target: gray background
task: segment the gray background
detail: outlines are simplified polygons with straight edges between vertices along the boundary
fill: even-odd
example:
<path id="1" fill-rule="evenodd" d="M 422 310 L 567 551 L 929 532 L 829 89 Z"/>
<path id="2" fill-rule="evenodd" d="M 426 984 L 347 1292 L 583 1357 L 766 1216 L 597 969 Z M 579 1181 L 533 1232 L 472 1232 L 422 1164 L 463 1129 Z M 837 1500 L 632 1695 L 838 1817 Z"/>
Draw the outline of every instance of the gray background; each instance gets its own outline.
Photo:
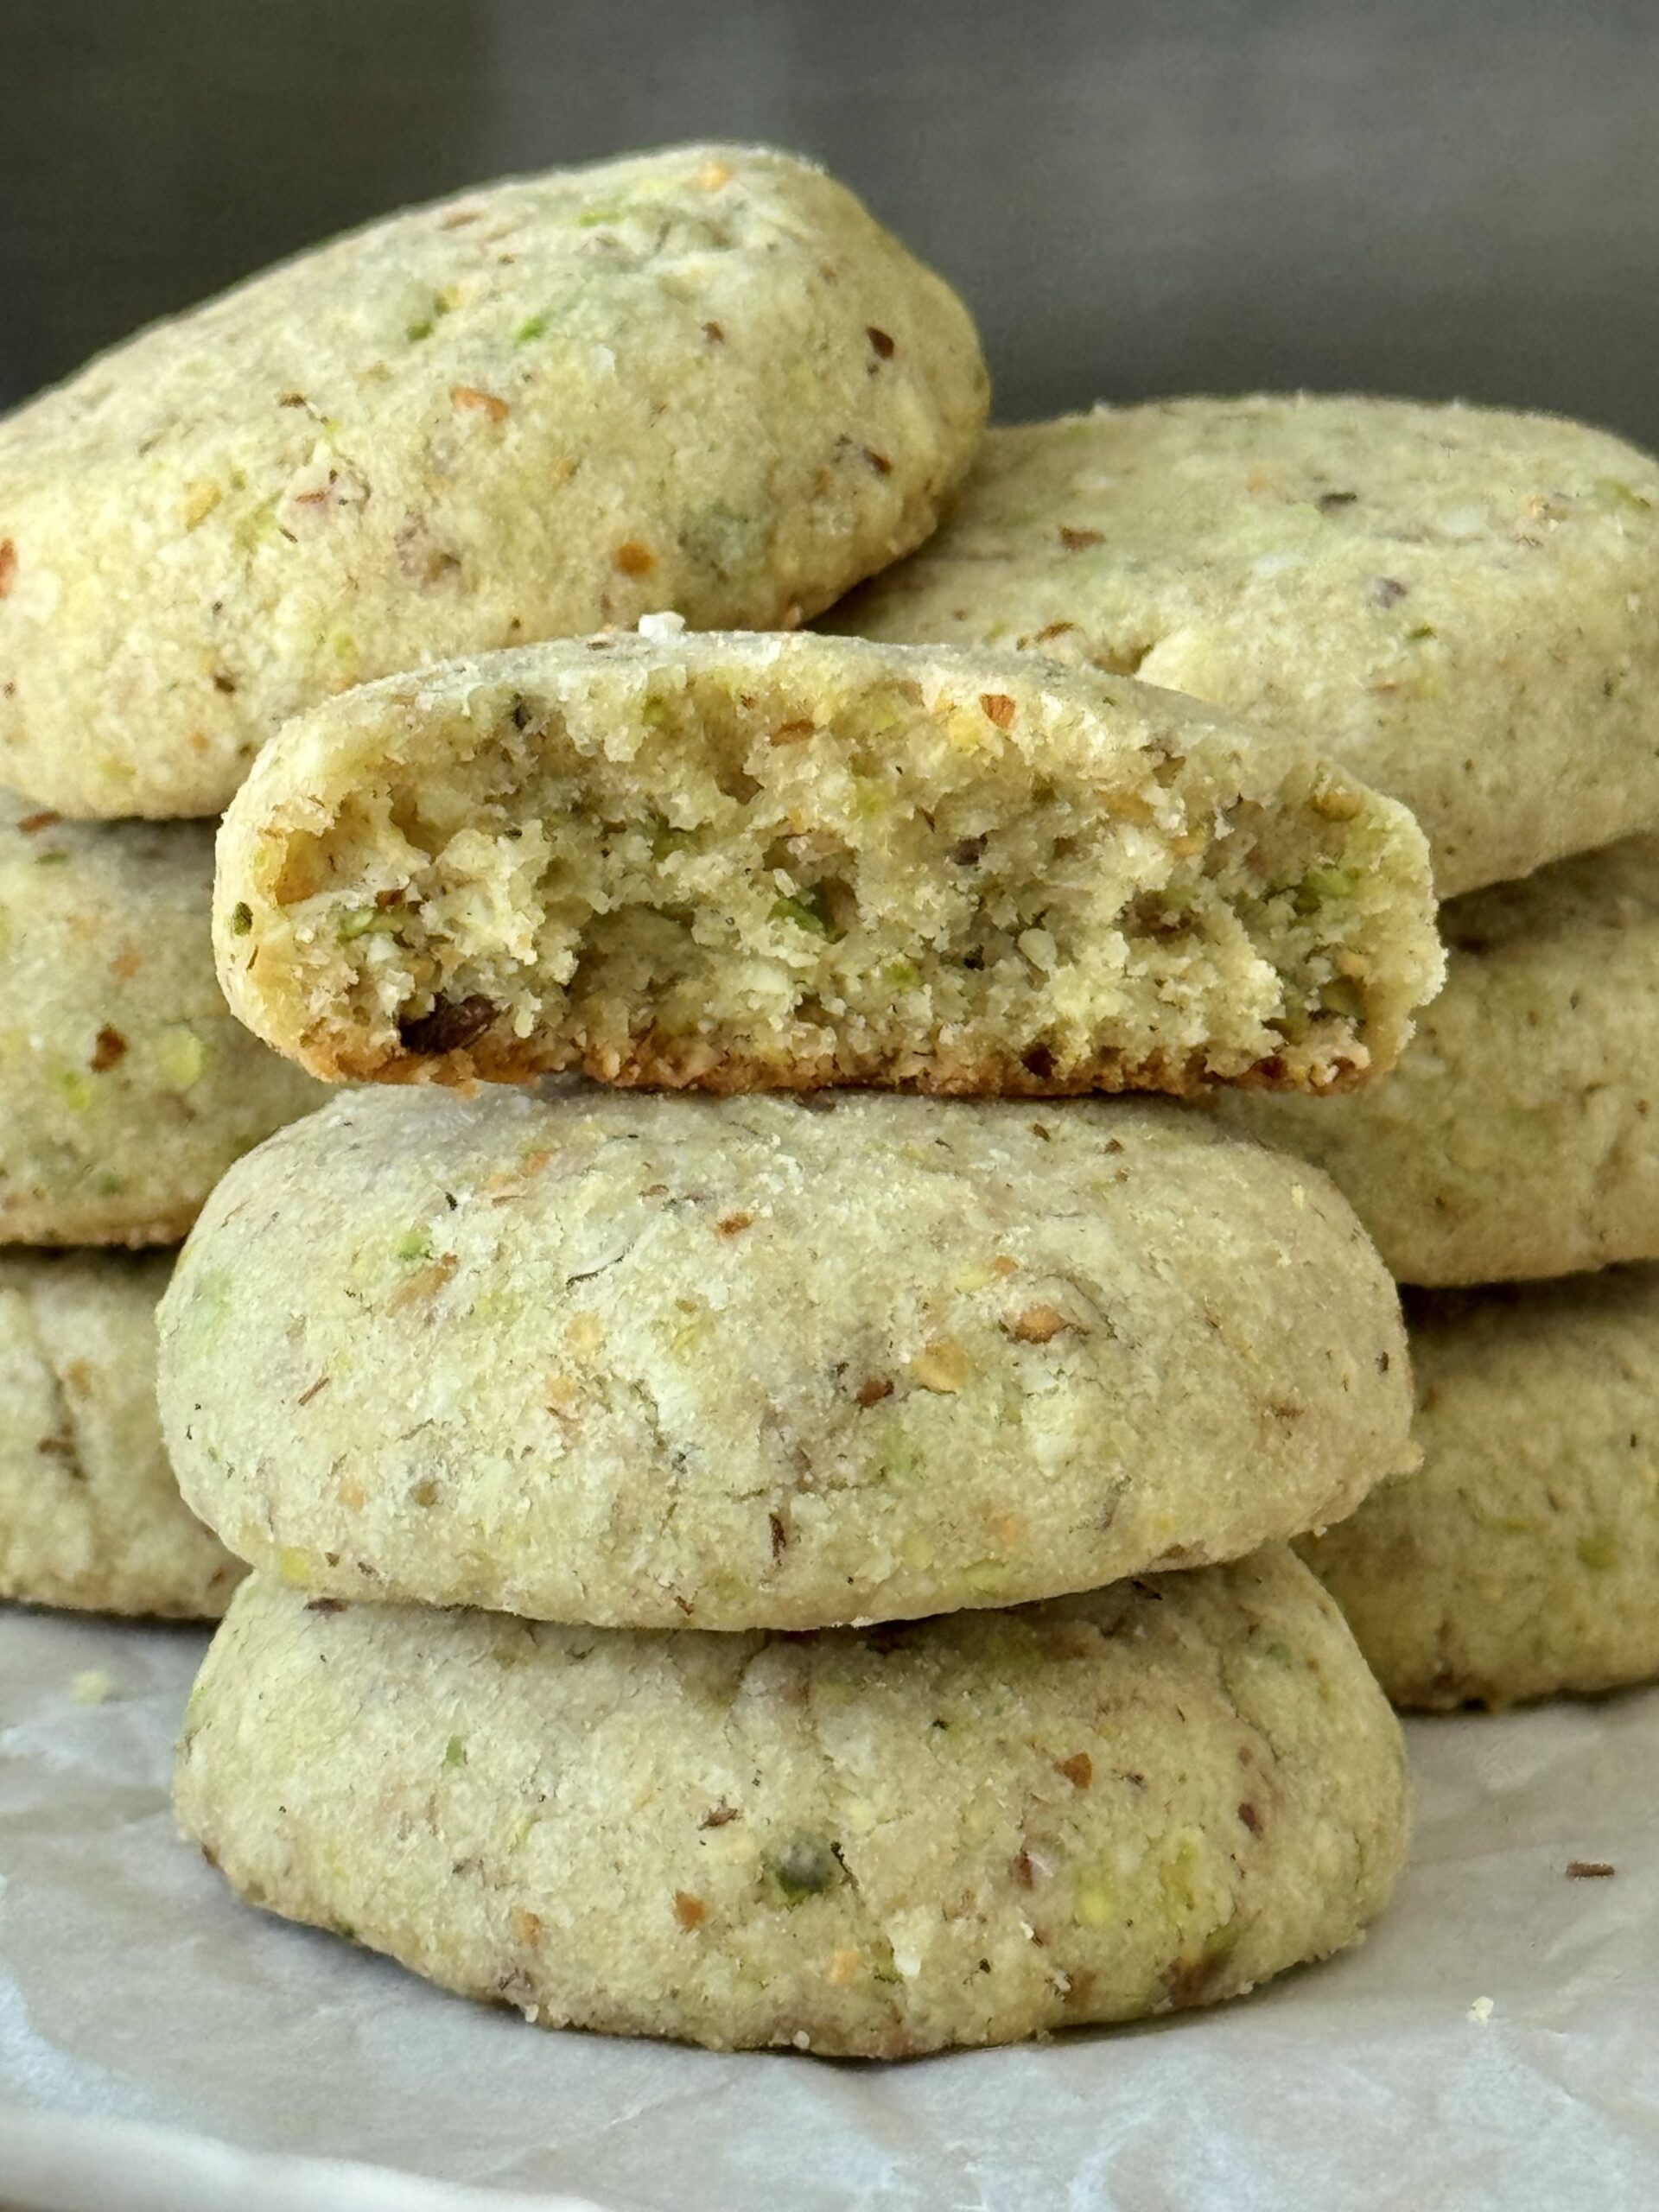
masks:
<path id="1" fill-rule="evenodd" d="M 765 137 L 824 158 L 967 294 L 986 335 L 1005 418 L 1140 392 L 1303 385 L 1467 397 L 1565 409 L 1659 442 L 1659 0 L 1171 0 L 1166 6 L 834 0 L 0 0 L 0 399 L 16 398 L 152 315 L 181 305 L 293 247 L 392 205 L 499 172 L 709 134 Z"/>

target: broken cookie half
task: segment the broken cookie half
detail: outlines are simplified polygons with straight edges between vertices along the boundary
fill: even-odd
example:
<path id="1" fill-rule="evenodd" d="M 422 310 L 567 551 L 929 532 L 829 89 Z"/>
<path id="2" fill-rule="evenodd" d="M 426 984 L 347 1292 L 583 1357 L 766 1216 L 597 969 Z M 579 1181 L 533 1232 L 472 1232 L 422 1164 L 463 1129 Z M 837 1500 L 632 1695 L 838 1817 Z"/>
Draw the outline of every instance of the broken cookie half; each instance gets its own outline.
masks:
<path id="1" fill-rule="evenodd" d="M 1442 973 L 1426 845 L 1412 816 L 1302 746 L 1136 682 L 1063 669 L 1032 656 L 787 635 L 688 634 L 663 617 L 641 630 L 459 660 L 360 688 L 295 720 L 265 751 L 220 830 L 214 931 L 221 979 L 234 1009 L 258 1034 L 317 1074 L 340 1080 L 518 1081 L 572 1068 L 611 1083 L 739 1090 L 860 1084 L 959 1095 L 1148 1090 L 1191 1094 L 1223 1083 L 1319 1091 L 1346 1089 L 1392 1065 Z"/>

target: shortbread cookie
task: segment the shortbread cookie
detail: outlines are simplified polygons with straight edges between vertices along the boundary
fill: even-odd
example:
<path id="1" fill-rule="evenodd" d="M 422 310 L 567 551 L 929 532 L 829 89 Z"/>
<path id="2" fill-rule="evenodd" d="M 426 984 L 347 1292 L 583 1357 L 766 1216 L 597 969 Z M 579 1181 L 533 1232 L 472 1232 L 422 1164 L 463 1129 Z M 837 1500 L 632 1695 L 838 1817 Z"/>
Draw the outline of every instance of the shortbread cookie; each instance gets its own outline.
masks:
<path id="1" fill-rule="evenodd" d="M 1343 1516 L 1384 1475 L 1411 1463 L 1409 1382 L 1395 1288 L 1346 1206 L 1319 1173 L 1165 1103 L 966 1103 L 846 1095 L 831 1103 L 489 1090 L 473 1098 L 391 1090 L 355 1093 L 279 1135 L 220 1184 L 185 1251 L 163 1312 L 161 1398 L 184 1495 L 241 1557 L 310 1591 L 619 1625 L 801 1628 L 1045 1598 L 1159 1566 L 1220 1560 Z"/>
<path id="2" fill-rule="evenodd" d="M 1306 397 L 1161 401 L 994 432 L 950 522 L 918 556 L 835 612 L 830 625 L 887 640 L 1014 643 L 1193 694 L 1309 741 L 1416 812 L 1429 838 L 1441 895 L 1520 875 L 1561 855 L 1600 845 L 1659 820 L 1659 473 L 1652 458 L 1606 435 L 1556 418 L 1458 406 Z"/>
<path id="3" fill-rule="evenodd" d="M 1351 1521 L 1305 1548 L 1306 1556 L 1343 1606 L 1368 1659 L 1394 1700 L 1406 1707 L 1503 1706 L 1562 1691 L 1597 1691 L 1659 1676 L 1659 1268 L 1645 1267 L 1516 1288 L 1416 1295 L 1408 1304 L 1422 1470 L 1377 1489 Z"/>
<path id="4" fill-rule="evenodd" d="M 1554 1276 L 1659 1253 L 1659 838 L 1645 836 L 1453 901 L 1440 911 L 1449 955 L 1447 982 L 1394 1073 L 1362 1098 L 1326 1101 L 1313 1112 L 1289 1100 L 1224 1101 L 1229 1118 L 1322 1165 L 1346 1193 L 1399 1281 L 1440 1286 Z"/>
<path id="5" fill-rule="evenodd" d="M 243 1569 L 184 1506 L 167 1461 L 156 1415 L 155 1307 L 171 1271 L 172 1254 L 0 1254 L 0 1598 L 122 1614 L 216 1618 L 221 1613 Z"/>
<path id="6" fill-rule="evenodd" d="M 363 688 L 289 726 L 235 802 L 219 837 L 215 932 L 222 983 L 246 1023 L 320 1075 L 370 1079 L 512 1080 L 572 1067 L 611 1082 L 748 1090 L 858 1083 L 956 1093 L 1201 1089 L 1217 1082 L 1340 1089 L 1390 1064 L 1440 973 L 1425 850 L 1411 817 L 1301 748 L 1252 736 L 1172 696 L 1012 655 L 908 650 L 811 637 L 685 636 L 654 623 L 648 637 L 548 644 Z"/>
<path id="7" fill-rule="evenodd" d="M 805 1638 L 569 1630 L 479 1614 L 332 1605 L 256 1580 L 238 1596 L 191 1697 L 175 1783 L 182 1827 L 249 1901 L 350 1936 L 465 1994 L 514 2005 L 541 2024 L 671 2037 L 721 2048 L 783 2044 L 829 2056 L 900 2057 L 1207 2004 L 1351 1943 L 1385 1904 L 1406 1849 L 1407 1792 L 1401 1733 L 1332 1603 L 1288 1553 L 1276 1548 L 1235 1566 L 1134 1582 L 1040 1606 Z"/>
<path id="8" fill-rule="evenodd" d="M 262 1046 L 232 1017 L 215 980 L 209 930 L 213 848 L 209 829 L 191 823 L 73 826 L 0 794 L 0 1243 L 144 1243 L 176 1242 L 232 1160 L 327 1095 L 297 1069 Z"/>
<path id="9" fill-rule="evenodd" d="M 270 271 L 194 313 L 144 332 L 0 425 L 0 780 L 74 815 L 217 814 L 274 727 L 294 712 L 353 683 L 442 656 L 632 622 L 645 610 L 675 608 L 698 626 L 789 626 L 920 541 L 976 447 L 988 397 L 983 362 L 966 309 L 836 182 L 800 160 L 760 149 L 698 146 L 499 184 L 391 218 Z"/>

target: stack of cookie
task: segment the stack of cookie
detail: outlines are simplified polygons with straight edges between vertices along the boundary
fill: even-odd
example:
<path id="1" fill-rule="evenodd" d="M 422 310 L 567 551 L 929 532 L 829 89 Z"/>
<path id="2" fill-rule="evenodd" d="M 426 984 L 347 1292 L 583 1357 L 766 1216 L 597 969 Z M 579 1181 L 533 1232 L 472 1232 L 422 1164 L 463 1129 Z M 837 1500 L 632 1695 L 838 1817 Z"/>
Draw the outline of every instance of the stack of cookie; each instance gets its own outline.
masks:
<path id="1" fill-rule="evenodd" d="M 232 1160 L 323 1095 L 232 1020 L 215 982 L 207 927 L 215 817 L 276 721 L 311 700 L 437 652 L 599 626 L 671 605 L 702 624 L 796 622 L 922 537 L 971 454 L 985 414 L 986 374 L 966 311 L 829 178 L 782 156 L 696 149 L 512 185 L 376 226 L 129 344 L 0 423 L 0 780 L 27 798 L 0 800 L 0 1243 L 42 1247 L 171 1246 Z M 154 1418 L 153 1311 L 169 1264 L 160 1249 L 138 1260 L 104 1251 L 0 1258 L 0 1597 L 130 1612 L 216 1616 L 239 1569 L 179 1502 Z"/>
<path id="2" fill-rule="evenodd" d="M 257 1573 L 206 1663 L 180 1755 L 181 1819 L 243 1893 L 554 2024 L 895 2056 L 1217 1999 L 1351 1940 L 1384 1900 L 1404 1849 L 1404 1776 L 1396 1728 L 1331 1604 L 1283 1541 L 1339 1516 L 1411 1457 L 1406 1345 L 1388 1272 L 1326 1179 L 1171 1103 L 1052 1098 L 1052 1091 L 1226 1079 L 1332 1084 L 1390 1059 L 1440 970 L 1421 836 L 1405 811 L 1313 756 L 1159 694 L 1020 658 L 801 637 L 693 637 L 660 622 L 641 635 L 543 645 L 367 686 L 294 722 L 264 753 L 226 818 L 215 902 L 221 978 L 245 1020 L 319 1072 L 438 1083 L 568 1071 L 774 1096 L 642 1096 L 632 1090 L 356 1090 L 238 1164 L 203 1212 L 163 1309 L 162 1407 L 185 1494 Z M 955 1100 L 838 1090 L 849 1082 L 979 1094 Z"/>
<path id="3" fill-rule="evenodd" d="M 1405 1846 L 1399 1731 L 1333 1605 L 1288 1550 L 1412 1459 L 1406 1344 L 1387 1269 L 1324 1175 L 1173 1103 L 1065 1097 L 1095 1090 L 1346 1090 L 1388 1069 L 1440 976 L 1425 844 L 1410 817 L 1311 744 L 1103 674 L 1011 652 L 787 634 L 925 537 L 979 444 L 986 377 L 965 310 L 829 179 L 780 156 L 704 148 L 502 187 L 376 226 L 130 345 L 0 434 L 0 760 L 40 809 L 226 817 L 213 918 L 219 980 L 247 1026 L 313 1076 L 365 1084 L 232 1165 L 197 1222 L 162 1306 L 162 1410 L 183 1493 L 252 1574 L 194 1696 L 179 1768 L 181 1816 L 244 1893 L 550 2021 L 853 2053 L 908 2053 L 1216 1999 L 1353 1939 L 1386 1897 Z M 477 1090 L 578 1074 L 613 1088 Z"/>
<path id="4" fill-rule="evenodd" d="M 1338 1597 L 1386 1688 L 1403 1705 L 1490 1704 L 1635 1681 L 1658 1673 L 1659 1269 L 1659 1131 L 1650 1057 L 1659 994 L 1659 468 L 1610 437 L 1554 419 L 1357 400 L 1176 401 L 995 433 L 953 519 L 920 555 L 880 578 L 835 619 L 869 637 L 997 639 L 1169 683 L 1309 737 L 1415 810 L 1431 840 L 1450 959 L 1447 983 L 1395 1074 L 1361 1098 L 1226 1101 L 1228 1117 L 1322 1164 L 1339 1183 L 1408 1292 L 1424 1464 L 1306 1553 Z"/>

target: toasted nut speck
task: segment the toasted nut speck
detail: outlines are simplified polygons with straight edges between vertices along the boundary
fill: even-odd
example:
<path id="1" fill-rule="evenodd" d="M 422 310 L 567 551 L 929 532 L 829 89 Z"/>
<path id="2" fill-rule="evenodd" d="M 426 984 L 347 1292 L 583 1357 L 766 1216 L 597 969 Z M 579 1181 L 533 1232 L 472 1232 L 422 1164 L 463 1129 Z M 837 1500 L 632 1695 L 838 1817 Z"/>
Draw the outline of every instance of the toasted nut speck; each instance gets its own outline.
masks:
<path id="1" fill-rule="evenodd" d="M 682 1929 L 690 1932 L 704 1923 L 707 1910 L 703 1901 L 694 1894 L 683 1891 L 676 1891 L 673 1909 L 676 1918 Z"/>
<path id="2" fill-rule="evenodd" d="M 723 1237 L 735 1236 L 753 1224 L 753 1216 L 747 1211 L 738 1210 L 720 1217 L 716 1224 L 716 1233 Z"/>
<path id="3" fill-rule="evenodd" d="M 893 1395 L 893 1384 L 888 1378 L 882 1376 L 870 1376 L 861 1385 L 856 1394 L 856 1402 L 861 1408 L 869 1408 Z"/>
<path id="4" fill-rule="evenodd" d="M 1062 546 L 1068 551 L 1083 550 L 1103 542 L 1102 532 L 1090 529 L 1080 529 L 1060 524 L 1058 533 Z"/>
<path id="5" fill-rule="evenodd" d="M 656 566 L 656 556 L 649 546 L 638 540 L 627 540 L 618 547 L 613 556 L 615 565 L 621 573 L 632 577 L 641 577 L 650 573 Z"/>
<path id="6" fill-rule="evenodd" d="M 15 542 L 10 538 L 0 540 L 0 600 L 9 595 L 14 583 L 18 564 Z"/>
<path id="7" fill-rule="evenodd" d="M 534 1945 L 539 1942 L 542 1934 L 543 1923 L 538 1915 L 521 1906 L 513 1906 L 509 1916 L 509 1924 L 513 1939 L 521 1944 Z"/>
<path id="8" fill-rule="evenodd" d="M 1046 1344 L 1058 1334 L 1075 1325 L 1052 1305 L 1037 1303 L 1007 1319 L 1003 1323 L 1007 1332 L 1015 1341 L 1036 1344 Z"/>
<path id="9" fill-rule="evenodd" d="M 922 1349 L 909 1361 L 909 1370 L 914 1381 L 925 1389 L 941 1394 L 952 1394 L 960 1390 L 967 1381 L 970 1371 L 968 1358 L 962 1347 L 953 1338 L 938 1338 Z"/>
<path id="10" fill-rule="evenodd" d="M 1077 1752 L 1055 1763 L 1057 1770 L 1077 1789 L 1088 1788 L 1092 1781 L 1092 1761 L 1086 1752 Z"/>
<path id="11" fill-rule="evenodd" d="M 980 704 L 987 717 L 997 727 L 1005 731 L 1012 728 L 1015 718 L 1016 707 L 1014 699 L 1008 695 L 988 693 L 980 696 Z"/>
<path id="12" fill-rule="evenodd" d="M 482 413 L 493 423 L 499 423 L 505 420 L 511 411 L 508 403 L 498 396 L 468 385 L 458 385 L 451 388 L 451 403 L 456 410 Z"/>

